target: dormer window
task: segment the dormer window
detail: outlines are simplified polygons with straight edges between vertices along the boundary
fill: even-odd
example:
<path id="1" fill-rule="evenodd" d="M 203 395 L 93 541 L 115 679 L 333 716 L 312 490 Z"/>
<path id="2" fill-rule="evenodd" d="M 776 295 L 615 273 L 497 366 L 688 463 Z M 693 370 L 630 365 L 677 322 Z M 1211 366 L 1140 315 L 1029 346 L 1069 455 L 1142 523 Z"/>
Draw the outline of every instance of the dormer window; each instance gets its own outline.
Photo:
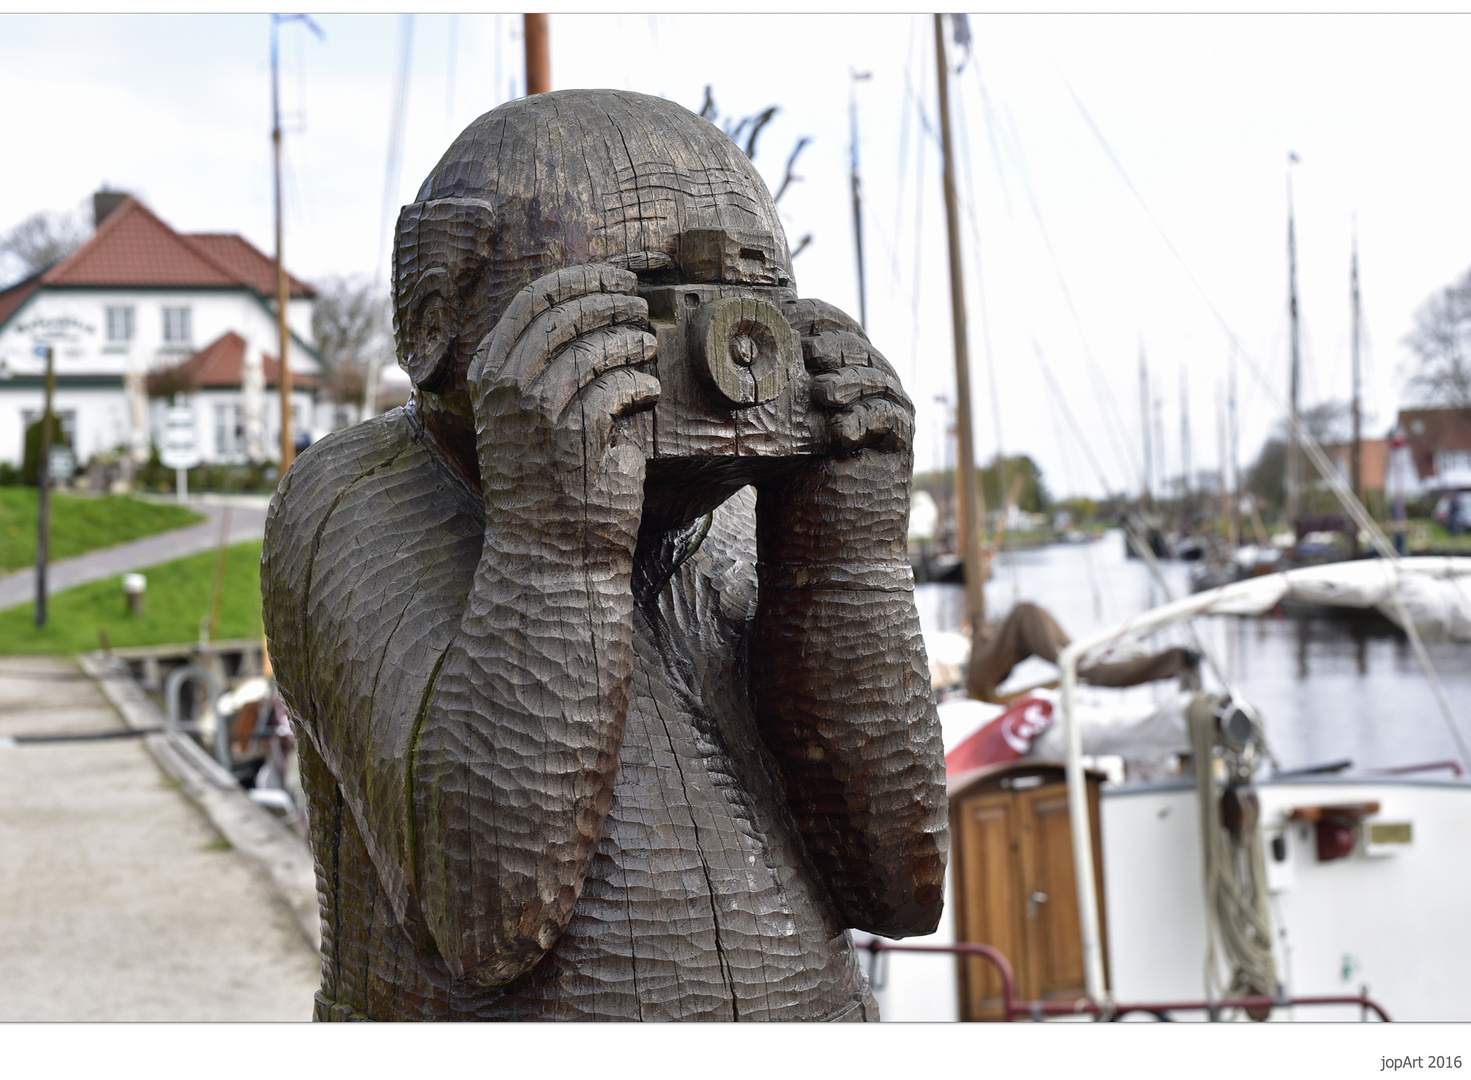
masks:
<path id="1" fill-rule="evenodd" d="M 130 306 L 111 306 L 106 308 L 106 339 L 109 344 L 125 344 L 134 338 L 134 319 L 135 309 Z"/>
<path id="2" fill-rule="evenodd" d="M 163 307 L 163 340 L 166 344 L 187 345 L 191 340 L 191 328 L 190 309 L 186 307 Z"/>

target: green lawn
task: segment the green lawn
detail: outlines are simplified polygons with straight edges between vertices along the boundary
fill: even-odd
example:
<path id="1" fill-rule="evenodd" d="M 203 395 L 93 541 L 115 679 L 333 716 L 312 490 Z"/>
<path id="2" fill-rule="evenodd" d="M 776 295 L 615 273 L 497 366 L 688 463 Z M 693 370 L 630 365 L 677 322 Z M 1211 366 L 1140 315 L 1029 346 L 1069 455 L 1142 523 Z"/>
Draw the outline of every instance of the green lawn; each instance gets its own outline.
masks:
<path id="1" fill-rule="evenodd" d="M 0 612 L 0 654 L 73 654 L 99 648 L 98 630 L 104 628 L 113 647 L 197 642 L 201 620 L 209 614 L 217 552 L 211 551 L 143 570 L 147 581 L 144 615 L 135 617 L 128 612 L 119 576 L 73 588 L 49 597 L 47 627 L 38 631 L 34 625 L 34 607 L 32 601 Z M 227 548 L 225 579 L 219 630 L 215 636 L 220 639 L 253 637 L 261 634 L 261 606 L 259 580 L 261 543 L 257 541 Z"/>
<path id="2" fill-rule="evenodd" d="M 1427 550 L 1459 555 L 1471 555 L 1471 532 L 1462 532 L 1458 537 L 1452 537 L 1447 529 L 1428 517 L 1424 519 L 1411 519 L 1408 523 L 1409 527 L 1408 544 L 1412 554 Z M 1386 523 L 1382 526 L 1392 539 L 1392 524 Z"/>
<path id="3" fill-rule="evenodd" d="M 197 514 L 180 506 L 145 502 L 125 496 L 81 497 L 52 493 L 50 559 L 57 560 L 205 520 Z M 29 487 L 0 487 L 0 574 L 34 565 L 37 528 L 37 490 Z"/>

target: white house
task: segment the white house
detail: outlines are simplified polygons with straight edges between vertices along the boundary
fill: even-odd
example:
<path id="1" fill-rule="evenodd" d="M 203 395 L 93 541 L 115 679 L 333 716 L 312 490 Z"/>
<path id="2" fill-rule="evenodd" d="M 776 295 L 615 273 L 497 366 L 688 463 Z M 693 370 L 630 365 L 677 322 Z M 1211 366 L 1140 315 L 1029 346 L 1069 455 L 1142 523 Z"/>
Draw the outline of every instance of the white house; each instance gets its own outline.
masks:
<path id="1" fill-rule="evenodd" d="M 147 401 L 145 383 L 148 373 L 181 366 L 198 377 L 184 399 L 196 413 L 196 442 L 206 462 L 239 461 L 249 456 L 275 459 L 280 436 L 279 395 L 267 392 L 278 380 L 274 262 L 235 233 L 177 233 L 137 199 L 123 193 L 102 192 L 94 196 L 95 233 L 75 251 L 47 269 L 0 293 L 0 461 L 21 462 L 25 426 L 38 418 L 43 407 L 45 360 L 35 352 L 39 342 L 52 344 L 55 379 L 54 408 L 79 462 L 120 448 L 146 460 L 150 442 L 160 442 L 164 409 Z M 311 320 L 315 290 L 289 276 L 288 324 L 294 430 L 313 439 L 348 420 L 320 399 L 320 361 L 312 343 Z"/>

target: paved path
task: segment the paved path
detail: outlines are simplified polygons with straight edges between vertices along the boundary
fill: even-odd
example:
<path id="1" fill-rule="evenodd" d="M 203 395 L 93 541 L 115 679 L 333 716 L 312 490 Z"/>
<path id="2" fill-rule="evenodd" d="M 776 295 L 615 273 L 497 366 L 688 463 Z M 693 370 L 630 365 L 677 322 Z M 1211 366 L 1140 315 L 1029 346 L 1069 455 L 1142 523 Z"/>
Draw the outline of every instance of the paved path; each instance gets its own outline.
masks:
<path id="1" fill-rule="evenodd" d="M 202 502 L 191 500 L 187 505 L 196 512 L 207 515 L 207 522 L 158 534 L 52 563 L 48 570 L 48 591 L 52 594 L 74 586 L 115 576 L 213 549 L 219 542 L 224 505 L 213 500 Z M 261 539 L 263 534 L 266 511 L 261 498 L 231 505 L 229 542 L 233 544 Z M 0 577 L 0 610 L 34 600 L 35 574 L 32 568 Z"/>
<path id="2" fill-rule="evenodd" d="M 226 848 L 202 815 L 160 770 L 136 737 L 98 741 L 0 746 L 0 1021 L 270 1021 L 310 1019 L 320 964 L 283 902 L 237 852 Z M 93 683 L 67 661 L 45 657 L 0 657 L 0 736 L 124 729 Z"/>

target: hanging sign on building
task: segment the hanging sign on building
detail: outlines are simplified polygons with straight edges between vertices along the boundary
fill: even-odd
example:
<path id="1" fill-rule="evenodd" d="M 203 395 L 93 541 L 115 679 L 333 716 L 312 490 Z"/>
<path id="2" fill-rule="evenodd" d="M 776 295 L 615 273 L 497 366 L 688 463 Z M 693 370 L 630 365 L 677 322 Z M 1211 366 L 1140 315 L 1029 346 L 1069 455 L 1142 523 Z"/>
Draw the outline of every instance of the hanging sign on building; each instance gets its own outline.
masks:
<path id="1" fill-rule="evenodd" d="M 196 441 L 194 410 L 185 406 L 174 406 L 168 410 L 159 461 L 166 467 L 173 469 L 190 469 L 200 464 L 202 460 Z"/>

